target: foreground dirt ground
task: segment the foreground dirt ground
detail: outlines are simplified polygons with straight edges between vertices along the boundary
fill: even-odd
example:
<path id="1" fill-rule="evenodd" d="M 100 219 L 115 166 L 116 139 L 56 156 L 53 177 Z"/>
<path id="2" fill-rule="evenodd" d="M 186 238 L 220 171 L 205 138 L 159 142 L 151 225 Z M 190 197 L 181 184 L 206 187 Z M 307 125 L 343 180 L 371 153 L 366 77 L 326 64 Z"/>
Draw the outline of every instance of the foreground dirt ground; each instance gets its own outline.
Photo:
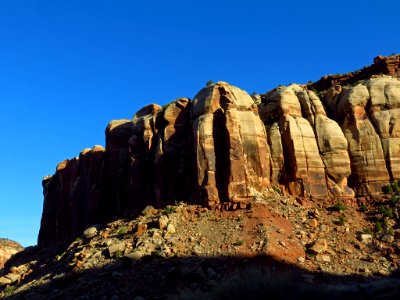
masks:
<path id="1" fill-rule="evenodd" d="M 0 292 L 2 297 L 33 299 L 120 299 L 209 298 L 218 295 L 226 299 L 236 299 L 240 294 L 237 288 L 263 292 L 285 291 L 288 284 L 299 293 L 306 293 L 308 298 L 347 295 L 353 299 L 367 295 L 377 299 L 389 299 L 398 295 L 400 284 L 397 273 L 400 256 L 400 233 L 398 229 L 397 201 L 389 196 L 343 201 L 314 201 L 275 195 L 267 198 L 257 198 L 244 208 L 230 211 L 183 204 L 159 209 L 147 207 L 138 218 L 119 220 L 108 224 L 91 226 L 79 238 L 67 245 L 61 244 L 42 249 L 31 247 L 15 256 L 0 273 Z M 288 299 L 289 294 L 284 294 L 281 299 Z M 271 285 L 263 287 L 267 281 Z"/>

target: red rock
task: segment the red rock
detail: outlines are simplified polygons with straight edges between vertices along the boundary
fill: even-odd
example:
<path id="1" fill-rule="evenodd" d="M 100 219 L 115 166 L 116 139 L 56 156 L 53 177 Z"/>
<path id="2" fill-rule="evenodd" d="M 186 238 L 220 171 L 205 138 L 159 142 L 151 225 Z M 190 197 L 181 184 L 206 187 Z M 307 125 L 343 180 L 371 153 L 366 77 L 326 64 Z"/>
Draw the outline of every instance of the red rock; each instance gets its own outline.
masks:
<path id="1" fill-rule="evenodd" d="M 147 229 L 147 224 L 143 223 L 139 223 L 137 226 L 136 231 L 136 236 L 141 236 Z"/>
<path id="2" fill-rule="evenodd" d="M 400 79 L 376 74 L 400 75 L 400 55 L 376 58 L 372 66 L 349 74 L 328 76 L 313 84 L 282 86 L 253 99 L 245 91 L 222 82 L 210 85 L 199 92 L 191 102 L 188 98 L 180 98 L 162 107 L 156 104 L 151 104 L 139 110 L 131 120 L 118 120 L 110 122 L 106 129 L 106 146 L 83 150 L 78 157 L 63 161 L 57 167 L 54 175 L 45 177 L 43 181 L 44 201 L 38 244 L 42 246 L 73 239 L 81 234 L 90 224 L 100 224 L 119 218 L 138 215 L 147 206 L 162 207 L 184 201 L 220 209 L 244 208 L 255 199 L 268 195 L 272 187 L 280 186 L 282 194 L 297 196 L 304 205 L 312 205 L 315 198 L 319 201 L 335 197 L 347 200 L 357 196 L 377 194 L 389 180 L 400 179 Z M 325 93 L 316 93 L 310 89 L 316 89 Z"/>
<path id="3" fill-rule="evenodd" d="M 23 250 L 24 248 L 18 243 L 14 241 L 7 239 L 0 238 L 0 269 L 2 269 L 7 261 L 15 254 Z"/>
<path id="4" fill-rule="evenodd" d="M 193 101 L 192 111 L 193 133 L 195 153 L 195 160 L 197 164 L 197 185 L 199 193 L 203 199 L 216 202 L 236 201 L 254 196 L 254 191 L 263 191 L 269 184 L 269 147 L 268 147 L 265 128 L 255 112 L 255 105 L 251 97 L 245 92 L 224 82 L 219 82 L 200 91 L 195 97 Z"/>

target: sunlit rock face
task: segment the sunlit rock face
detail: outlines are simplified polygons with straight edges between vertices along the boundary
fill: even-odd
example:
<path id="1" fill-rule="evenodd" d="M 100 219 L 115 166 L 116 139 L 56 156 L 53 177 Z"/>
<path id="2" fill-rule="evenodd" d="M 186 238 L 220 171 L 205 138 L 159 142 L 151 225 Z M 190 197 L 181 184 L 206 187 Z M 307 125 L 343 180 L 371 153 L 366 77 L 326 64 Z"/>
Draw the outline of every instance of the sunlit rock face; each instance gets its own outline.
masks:
<path id="1" fill-rule="evenodd" d="M 340 123 L 345 136 L 349 143 L 348 149 L 351 160 L 351 166 L 352 172 L 348 182 L 355 188 L 357 194 L 367 194 L 380 192 L 383 185 L 391 180 L 400 178 L 400 82 L 397 78 L 386 76 L 380 76 L 359 82 L 352 86 L 335 86 L 330 88 L 325 100 Z"/>
<path id="2" fill-rule="evenodd" d="M 7 261 L 15 254 L 23 250 L 24 248 L 18 243 L 14 241 L 7 239 L 0 238 L 0 269 L 2 269 Z"/>
<path id="3" fill-rule="evenodd" d="M 254 191 L 261 192 L 269 186 L 270 172 L 270 156 L 266 131 L 258 115 L 258 110 L 252 98 L 244 91 L 223 82 L 219 82 L 200 91 L 195 97 L 193 101 L 192 115 L 193 127 L 192 131 L 194 143 L 194 156 L 196 164 L 196 185 L 201 198 L 206 199 L 209 204 L 232 201 L 239 202 L 254 196 Z"/>
<path id="4" fill-rule="evenodd" d="M 302 86 L 294 84 L 286 87 L 282 86 L 262 96 L 259 106 L 261 117 L 265 124 L 269 133 L 268 140 L 271 149 L 272 171 L 271 177 L 273 184 L 279 184 L 287 186 L 289 194 L 304 197 L 326 198 L 330 196 L 343 197 L 353 197 L 354 193 L 347 185 L 347 178 L 351 173 L 349 156 L 347 151 L 348 143 L 338 124 L 333 120 L 327 117 L 324 107 L 316 94 Z"/>
<path id="5" fill-rule="evenodd" d="M 148 205 L 160 207 L 182 201 L 221 208 L 232 209 L 243 207 L 261 196 L 268 196 L 278 189 L 284 194 L 324 201 L 329 198 L 347 198 L 378 193 L 389 180 L 400 179 L 400 82 L 397 77 L 400 69 L 400 55 L 387 58 L 378 56 L 372 66 L 348 74 L 324 76 L 320 81 L 306 85 L 293 84 L 276 88 L 264 94 L 250 96 L 244 91 L 225 82 L 212 83 L 199 91 L 193 99 L 179 98 L 162 107 L 156 104 L 147 105 L 134 114 L 132 120 L 115 120 L 110 122 L 105 130 L 106 145 L 83 150 L 78 157 L 63 161 L 57 166 L 55 174 L 43 178 L 44 204 L 38 243 L 42 246 L 74 238 L 90 225 L 139 214 Z M 391 76 L 377 75 L 377 71 Z"/>

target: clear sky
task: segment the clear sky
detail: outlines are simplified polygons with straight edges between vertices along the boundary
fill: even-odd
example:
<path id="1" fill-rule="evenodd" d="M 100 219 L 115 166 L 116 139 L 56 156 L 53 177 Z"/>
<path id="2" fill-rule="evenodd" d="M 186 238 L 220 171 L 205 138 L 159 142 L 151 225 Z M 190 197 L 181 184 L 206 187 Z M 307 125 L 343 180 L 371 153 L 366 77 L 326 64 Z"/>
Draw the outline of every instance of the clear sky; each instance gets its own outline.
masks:
<path id="1" fill-rule="evenodd" d="M 370 64 L 375 56 L 400 53 L 399 0 L 363 1 L 293 1 L 241 0 L 211 1 L 186 1 L 59 0 L 0 0 L 0 120 L 3 125 L 0 136 L 0 237 L 13 239 L 27 246 L 35 244 L 39 228 L 43 201 L 41 182 L 43 176 L 53 173 L 58 162 L 76 156 L 82 149 L 97 144 L 104 145 L 104 129 L 111 119 L 130 118 L 143 105 L 154 102 L 162 105 L 179 97 L 192 97 L 209 81 L 226 81 L 249 92 L 265 92 L 278 85 L 315 80 L 326 74 L 348 72 Z"/>

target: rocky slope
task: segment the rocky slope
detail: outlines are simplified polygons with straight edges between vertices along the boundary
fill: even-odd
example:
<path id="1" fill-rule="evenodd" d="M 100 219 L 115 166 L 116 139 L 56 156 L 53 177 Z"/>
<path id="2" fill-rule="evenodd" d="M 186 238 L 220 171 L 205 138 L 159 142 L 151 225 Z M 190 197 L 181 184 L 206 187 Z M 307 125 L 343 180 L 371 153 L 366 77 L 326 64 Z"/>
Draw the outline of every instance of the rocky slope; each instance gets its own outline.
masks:
<path id="1" fill-rule="evenodd" d="M 97 146 L 82 151 L 78 157 L 60 162 L 54 174 L 43 179 L 44 205 L 38 244 L 44 246 L 74 238 L 90 225 L 136 215 L 147 205 L 160 207 L 182 201 L 189 203 L 233 209 L 244 207 L 258 195 L 268 196 L 274 189 L 295 197 L 325 200 L 329 198 L 343 199 L 377 194 L 389 182 L 400 178 L 400 82 L 398 78 L 400 67 L 400 55 L 388 57 L 377 57 L 372 66 L 344 75 L 328 76 L 313 84 L 282 86 L 264 94 L 251 97 L 243 90 L 223 82 L 212 84 L 204 88 L 191 100 L 187 98 L 178 99 L 162 107 L 156 104 L 148 105 L 137 112 L 132 119 L 111 121 L 106 129 L 106 147 Z"/>
<path id="2" fill-rule="evenodd" d="M 91 226 L 69 244 L 56 244 L 45 248 L 31 247 L 15 256 L 0 273 L 0 295 L 9 299 L 230 299 L 254 298 L 265 299 L 268 295 L 273 299 L 395 299 L 400 296 L 400 278 L 396 272 L 400 259 L 400 232 L 399 228 L 400 190 L 395 184 L 392 191 L 371 204 L 362 199 L 358 203 L 351 199 L 341 202 L 330 203 L 303 199 L 301 204 L 294 197 L 275 194 L 265 197 L 258 196 L 245 208 L 232 211 L 182 203 L 159 210 L 149 206 L 145 208 L 139 217 L 118 220 L 107 224 Z M 381 221 L 381 228 L 376 227 Z"/>
<path id="3" fill-rule="evenodd" d="M 24 248 L 18 243 L 14 241 L 7 239 L 0 238 L 0 269 L 3 268 L 6 261 L 10 259 L 13 255 L 23 250 Z"/>

